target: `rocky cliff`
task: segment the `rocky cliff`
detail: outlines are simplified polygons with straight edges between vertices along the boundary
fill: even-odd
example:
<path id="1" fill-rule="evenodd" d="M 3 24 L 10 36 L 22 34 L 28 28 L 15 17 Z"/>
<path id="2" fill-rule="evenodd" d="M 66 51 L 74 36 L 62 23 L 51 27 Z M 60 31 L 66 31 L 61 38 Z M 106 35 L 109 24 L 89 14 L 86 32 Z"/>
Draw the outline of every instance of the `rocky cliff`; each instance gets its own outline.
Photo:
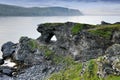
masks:
<path id="1" fill-rule="evenodd" d="M 0 80 L 119 80 L 120 78 L 120 26 L 119 22 L 112 24 L 104 22 L 103 22 L 99 25 L 93 25 L 78 23 L 67 22 L 65 23 L 50 23 L 40 24 L 37 29 L 38 32 L 41 33 L 41 36 L 35 40 L 27 37 L 21 37 L 19 41 L 19 43 L 8 42 L 4 44 L 3 45 L 1 49 L 3 53 L 3 59 L 0 60 L 0 65 L 1 63 L 0 70 Z M 3 66 L 5 60 L 6 60 L 9 59 L 16 64 L 14 67 Z M 57 40 L 56 41 L 52 41 L 51 39 L 54 35 L 55 36 Z"/>

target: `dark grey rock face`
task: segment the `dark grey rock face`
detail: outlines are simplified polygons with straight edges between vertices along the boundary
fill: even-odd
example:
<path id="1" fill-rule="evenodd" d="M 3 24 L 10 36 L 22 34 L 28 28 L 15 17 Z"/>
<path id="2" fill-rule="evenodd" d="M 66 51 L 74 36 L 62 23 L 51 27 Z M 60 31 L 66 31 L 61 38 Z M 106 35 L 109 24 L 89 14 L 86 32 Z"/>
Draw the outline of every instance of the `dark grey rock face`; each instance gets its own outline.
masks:
<path id="1" fill-rule="evenodd" d="M 110 23 L 103 21 L 101 21 L 101 25 L 110 25 Z"/>
<path id="2" fill-rule="evenodd" d="M 31 65 L 40 64 L 42 62 L 43 58 L 42 52 L 37 49 L 37 48 L 34 50 L 32 49 L 30 44 L 30 40 L 33 40 L 27 37 L 22 37 L 20 40 L 18 46 L 17 44 L 17 48 L 14 54 L 13 55 L 13 61 L 17 61 L 18 63 L 21 62 L 27 65 Z"/>
<path id="3" fill-rule="evenodd" d="M 55 67 L 53 67 L 43 64 L 39 65 L 36 65 L 29 68 L 23 71 L 23 74 L 18 75 L 16 79 L 17 80 L 44 80 L 46 77 L 47 79 L 46 75 L 50 75 L 51 73 L 55 71 Z"/>
<path id="4" fill-rule="evenodd" d="M 41 42 L 49 43 L 51 38 L 53 38 L 51 37 L 55 35 L 58 41 L 62 41 L 61 42 L 70 36 L 71 32 L 71 29 L 73 25 L 74 27 L 75 23 L 67 22 L 68 23 L 63 24 L 65 23 L 54 23 L 56 24 L 52 23 L 54 24 L 50 23 L 44 24 L 40 24 L 37 29 L 37 31 L 41 33 L 41 36 L 37 39 Z"/>
<path id="5" fill-rule="evenodd" d="M 0 59 L 0 65 L 4 64 L 4 59 Z"/>
<path id="6" fill-rule="evenodd" d="M 11 42 L 8 42 L 4 44 L 3 45 L 1 49 L 1 50 L 3 53 L 3 59 L 10 57 L 15 51 L 15 44 Z"/>
<path id="7" fill-rule="evenodd" d="M 83 61 L 98 57 L 104 55 L 104 52 L 107 47 L 110 46 L 111 42 L 110 40 L 106 40 L 102 38 L 98 37 L 100 36 L 95 36 L 91 34 L 88 32 L 86 31 L 89 29 L 90 25 L 86 24 L 82 25 L 84 26 L 83 30 L 78 33 L 77 35 L 73 35 L 71 29 L 72 31 L 72 28 L 77 24 L 75 23 L 68 22 L 64 24 L 62 23 L 57 23 L 53 25 L 54 24 L 49 24 L 51 26 L 48 26 L 48 24 L 43 24 L 39 25 L 37 29 L 37 31 L 41 33 L 41 36 L 38 38 L 39 42 L 43 42 L 51 45 L 51 46 L 55 52 L 57 54 L 61 53 L 63 55 L 70 55 L 70 54 L 74 56 L 75 60 L 79 60 Z M 57 39 L 57 41 L 51 44 L 50 40 L 53 35 L 55 35 Z M 84 55 L 84 59 L 83 57 Z M 94 54 L 96 55 L 93 55 Z"/>
<path id="8" fill-rule="evenodd" d="M 15 79 L 9 76 L 2 74 L 0 74 L 0 80 L 15 80 Z"/>
<path id="9" fill-rule="evenodd" d="M 86 61 L 87 60 L 96 58 L 100 56 L 104 55 L 105 46 L 106 47 L 108 46 L 104 44 L 108 44 L 106 43 L 105 43 L 103 39 L 96 36 L 94 36 L 86 32 L 82 32 L 80 33 L 73 38 L 74 44 L 73 42 L 74 47 L 72 46 L 71 46 L 74 50 L 73 54 L 75 54 L 77 59 L 82 61 Z"/>
<path id="10" fill-rule="evenodd" d="M 120 55 L 120 44 L 115 44 L 111 46 L 104 52 L 110 55 L 111 56 Z"/>
<path id="11" fill-rule="evenodd" d="M 0 73 L 1 73 L 8 76 L 12 76 L 12 74 L 14 71 L 14 69 L 10 67 L 6 66 L 1 66 L 0 69 Z"/>
<path id="12" fill-rule="evenodd" d="M 106 55 L 102 57 L 101 58 L 99 62 L 98 60 L 98 66 L 99 72 L 98 73 L 103 77 L 105 77 L 107 75 L 115 75 L 119 76 L 120 74 L 120 44 L 114 44 L 110 47 L 106 49 L 108 50 L 104 51 L 108 54 Z"/>

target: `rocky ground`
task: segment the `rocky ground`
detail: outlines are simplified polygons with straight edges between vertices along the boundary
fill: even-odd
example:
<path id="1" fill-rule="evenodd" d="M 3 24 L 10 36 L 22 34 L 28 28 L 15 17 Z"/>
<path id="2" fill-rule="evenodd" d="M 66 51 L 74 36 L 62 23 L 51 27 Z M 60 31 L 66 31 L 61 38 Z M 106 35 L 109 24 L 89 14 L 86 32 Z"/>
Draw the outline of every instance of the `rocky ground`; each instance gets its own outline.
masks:
<path id="1" fill-rule="evenodd" d="M 37 29 L 37 31 L 42 34 L 41 35 L 40 37 L 36 39 L 32 39 L 27 37 L 21 37 L 19 41 L 19 43 L 8 42 L 4 44 L 1 48 L 1 50 L 3 53 L 2 57 L 4 58 L 0 60 L 0 80 L 120 80 L 120 22 L 117 22 L 113 24 L 107 23 L 103 21 L 98 25 L 93 25 L 78 23 L 67 22 L 65 23 L 50 23 L 40 24 Z M 5 60 L 7 60 L 9 59 L 16 64 L 16 65 L 12 67 L 6 66 L 3 65 Z M 52 41 L 51 39 L 54 35 L 55 36 L 57 40 L 56 41 Z"/>

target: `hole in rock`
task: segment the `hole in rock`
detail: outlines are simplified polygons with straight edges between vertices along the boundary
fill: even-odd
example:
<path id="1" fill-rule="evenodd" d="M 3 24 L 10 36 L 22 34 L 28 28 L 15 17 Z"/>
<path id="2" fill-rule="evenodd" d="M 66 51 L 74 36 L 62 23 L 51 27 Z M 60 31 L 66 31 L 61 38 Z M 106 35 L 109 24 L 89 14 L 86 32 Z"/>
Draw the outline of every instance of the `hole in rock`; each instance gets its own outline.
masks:
<path id="1" fill-rule="evenodd" d="M 51 41 L 52 41 L 56 42 L 57 40 L 56 36 L 54 36 L 56 35 L 52 36 Z"/>

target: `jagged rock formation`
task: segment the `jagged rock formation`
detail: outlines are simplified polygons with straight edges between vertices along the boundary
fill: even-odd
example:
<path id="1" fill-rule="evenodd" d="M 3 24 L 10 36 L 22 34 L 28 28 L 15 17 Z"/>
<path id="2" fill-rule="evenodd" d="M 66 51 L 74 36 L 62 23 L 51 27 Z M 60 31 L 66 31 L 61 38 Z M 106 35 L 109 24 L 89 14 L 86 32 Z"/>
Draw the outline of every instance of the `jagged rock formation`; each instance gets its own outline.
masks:
<path id="1" fill-rule="evenodd" d="M 91 66 L 94 62 L 90 62 L 90 65 L 86 62 L 92 59 L 95 59 L 95 64 L 98 64 L 98 75 L 103 78 L 110 74 L 113 75 L 120 75 L 119 68 L 119 63 L 120 57 L 119 59 L 120 51 L 120 26 L 118 21 L 118 23 L 110 24 L 92 25 L 68 22 L 66 23 L 50 23 L 40 24 L 37 29 L 37 31 L 41 33 L 41 36 L 35 40 L 27 37 L 21 37 L 19 41 L 19 43 L 8 42 L 3 45 L 1 49 L 3 53 L 3 58 L 0 62 L 2 65 L 6 59 L 11 59 L 12 62 L 16 63 L 16 67 L 15 65 L 14 68 L 7 68 L 7 71 L 5 66 L 2 66 L 0 71 L 3 76 L 3 77 L 0 77 L 0 79 L 1 79 L 5 78 L 4 76 L 8 75 L 9 76 L 15 76 L 13 77 L 5 77 L 11 80 L 43 80 L 47 78 L 53 73 L 57 72 L 61 70 L 67 70 L 65 68 L 71 65 L 74 66 L 73 64 L 76 60 L 79 63 L 74 63 L 76 64 L 80 64 L 79 62 L 82 62 L 86 64 L 84 65 L 83 63 L 82 73 L 78 72 L 81 74 L 79 75 L 84 75 L 84 71 L 85 73 L 87 69 L 87 66 Z M 51 38 L 56 35 L 57 41 L 51 41 Z M 56 80 L 56 78 L 51 78 L 51 80 Z M 97 75 L 97 71 L 96 74 L 94 75 Z M 104 56 L 106 57 L 101 57 Z"/>

